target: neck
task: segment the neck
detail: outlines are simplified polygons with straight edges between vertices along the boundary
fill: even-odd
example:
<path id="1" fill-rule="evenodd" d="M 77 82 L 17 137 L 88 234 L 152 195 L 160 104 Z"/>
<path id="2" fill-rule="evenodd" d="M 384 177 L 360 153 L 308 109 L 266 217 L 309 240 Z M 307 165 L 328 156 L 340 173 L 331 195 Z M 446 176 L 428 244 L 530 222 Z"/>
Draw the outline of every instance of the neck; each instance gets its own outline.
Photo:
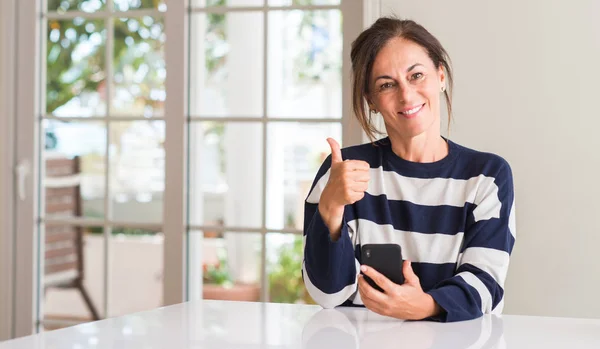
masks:
<path id="1" fill-rule="evenodd" d="M 399 135 L 390 136 L 392 147 L 392 151 L 398 156 L 408 161 L 422 163 L 429 163 L 438 161 L 447 156 L 449 151 L 447 142 L 441 137 L 439 133 L 430 134 L 424 133 L 418 136 L 406 138 Z"/>

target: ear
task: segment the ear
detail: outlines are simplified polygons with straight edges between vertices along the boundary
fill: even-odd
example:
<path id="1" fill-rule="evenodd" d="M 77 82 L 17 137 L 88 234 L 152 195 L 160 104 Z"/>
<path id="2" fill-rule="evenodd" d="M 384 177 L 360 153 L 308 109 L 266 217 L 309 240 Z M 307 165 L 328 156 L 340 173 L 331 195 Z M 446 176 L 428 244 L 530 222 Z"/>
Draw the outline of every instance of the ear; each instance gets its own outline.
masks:
<path id="1" fill-rule="evenodd" d="M 375 105 L 372 101 L 367 95 L 365 98 L 367 102 L 369 110 L 376 110 L 376 106 Z"/>
<path id="2" fill-rule="evenodd" d="M 438 69 L 438 74 L 440 82 L 442 85 L 446 83 L 446 75 L 442 65 L 440 65 L 440 67 Z"/>

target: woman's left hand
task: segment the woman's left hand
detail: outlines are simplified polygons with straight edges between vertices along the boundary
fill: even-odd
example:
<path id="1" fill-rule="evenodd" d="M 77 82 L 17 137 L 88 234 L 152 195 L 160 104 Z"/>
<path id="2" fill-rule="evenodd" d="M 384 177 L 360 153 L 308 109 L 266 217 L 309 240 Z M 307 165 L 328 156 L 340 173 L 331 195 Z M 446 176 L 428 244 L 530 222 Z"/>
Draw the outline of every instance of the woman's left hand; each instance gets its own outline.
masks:
<path id="1" fill-rule="evenodd" d="M 358 289 L 364 305 L 369 309 L 379 314 L 400 319 L 413 320 L 419 320 L 436 315 L 441 311 L 440 308 L 430 295 L 424 292 L 421 287 L 419 279 L 415 274 L 412 268 L 410 261 L 404 261 L 403 268 L 405 283 L 400 285 L 394 283 L 371 267 L 365 266 L 361 266 L 361 270 L 365 275 L 370 277 L 376 284 L 384 290 L 383 293 L 371 287 L 363 277 L 363 275 L 359 275 L 358 284 Z"/>

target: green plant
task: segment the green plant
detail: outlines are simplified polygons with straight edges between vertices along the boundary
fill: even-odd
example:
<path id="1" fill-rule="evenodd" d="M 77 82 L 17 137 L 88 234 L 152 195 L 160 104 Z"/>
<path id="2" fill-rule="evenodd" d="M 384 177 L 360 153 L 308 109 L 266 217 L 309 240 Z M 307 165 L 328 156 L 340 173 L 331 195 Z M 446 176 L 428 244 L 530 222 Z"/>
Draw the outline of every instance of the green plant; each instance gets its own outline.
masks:
<path id="1" fill-rule="evenodd" d="M 111 229 L 111 235 L 126 235 L 130 236 L 151 235 L 155 235 L 159 232 L 150 230 L 137 228 L 115 227 Z M 90 234 L 102 235 L 104 231 L 103 227 L 86 227 L 86 232 Z"/>
<path id="2" fill-rule="evenodd" d="M 279 261 L 272 266 L 272 270 L 269 274 L 269 281 L 270 299 L 272 302 L 285 303 L 315 303 L 310 297 L 307 292 L 303 282 L 301 269 L 303 256 L 303 248 L 302 237 L 296 236 L 292 244 L 287 244 L 281 247 L 279 251 Z"/>
<path id="3" fill-rule="evenodd" d="M 203 283 L 214 284 L 225 287 L 229 287 L 233 286 L 233 281 L 231 276 L 228 270 L 227 262 L 225 258 L 221 256 L 218 262 L 214 264 L 203 264 Z"/>

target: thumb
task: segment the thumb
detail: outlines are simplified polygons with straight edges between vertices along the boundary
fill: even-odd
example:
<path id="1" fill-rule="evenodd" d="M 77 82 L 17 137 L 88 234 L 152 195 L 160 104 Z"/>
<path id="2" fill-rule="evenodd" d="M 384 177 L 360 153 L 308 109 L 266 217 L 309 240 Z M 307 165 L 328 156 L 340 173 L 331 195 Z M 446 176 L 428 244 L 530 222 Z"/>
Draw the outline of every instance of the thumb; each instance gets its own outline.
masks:
<path id="1" fill-rule="evenodd" d="M 327 142 L 329 143 L 331 150 L 331 152 L 332 164 L 342 162 L 342 156 L 340 147 L 336 140 L 332 138 L 327 138 Z"/>
<path id="2" fill-rule="evenodd" d="M 412 268 L 411 261 L 407 260 L 405 260 L 403 266 L 403 272 L 405 280 L 405 283 L 415 285 L 415 284 L 420 285 L 419 279 L 417 275 L 414 272 Z"/>

